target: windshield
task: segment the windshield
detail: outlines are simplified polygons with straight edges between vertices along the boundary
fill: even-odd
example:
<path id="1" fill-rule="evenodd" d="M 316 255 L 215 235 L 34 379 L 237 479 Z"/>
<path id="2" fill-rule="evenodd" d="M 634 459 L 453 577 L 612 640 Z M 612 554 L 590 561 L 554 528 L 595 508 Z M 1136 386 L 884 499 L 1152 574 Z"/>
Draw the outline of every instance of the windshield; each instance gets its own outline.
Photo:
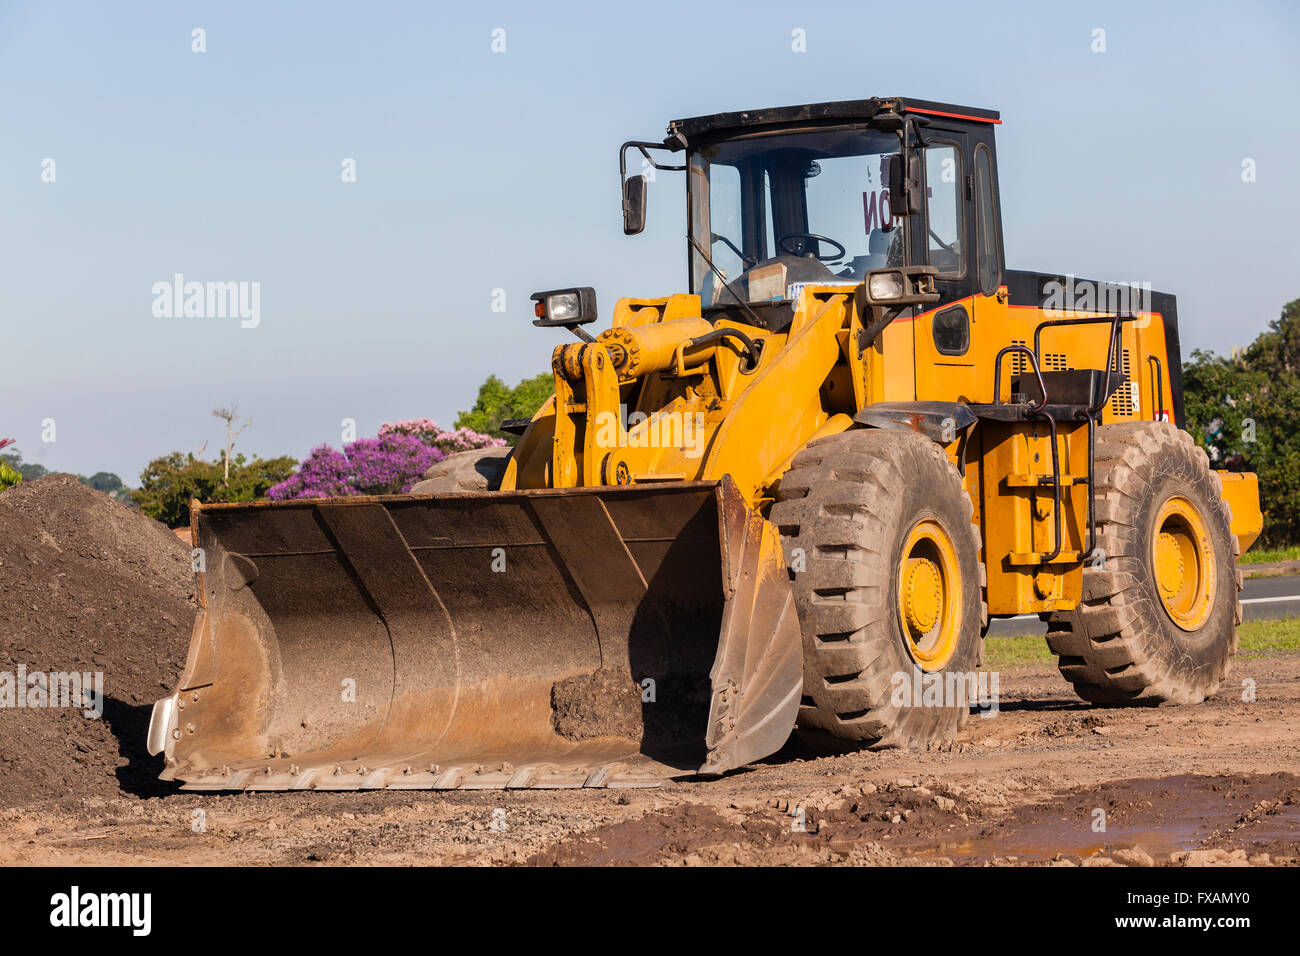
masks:
<path id="1" fill-rule="evenodd" d="M 692 235 L 740 298 L 753 302 L 786 298 L 789 285 L 798 282 L 858 282 L 868 270 L 904 264 L 903 228 L 889 214 L 887 176 L 889 157 L 898 152 L 897 136 L 879 131 L 839 129 L 745 137 L 703 147 L 691 153 L 690 176 Z M 692 248 L 692 283 L 704 306 L 734 301 L 705 259 Z"/>

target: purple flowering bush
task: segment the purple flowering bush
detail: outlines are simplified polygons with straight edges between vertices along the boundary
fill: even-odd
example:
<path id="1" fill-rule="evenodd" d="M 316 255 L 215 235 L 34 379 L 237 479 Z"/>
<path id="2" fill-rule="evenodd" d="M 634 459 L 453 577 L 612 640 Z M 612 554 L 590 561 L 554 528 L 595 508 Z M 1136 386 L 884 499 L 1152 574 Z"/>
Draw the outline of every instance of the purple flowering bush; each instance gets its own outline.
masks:
<path id="1" fill-rule="evenodd" d="M 443 430 L 434 422 L 427 418 L 422 418 L 394 423 L 386 423 L 381 426 L 379 433 L 381 438 L 386 435 L 406 435 L 416 437 L 424 443 L 441 451 L 446 455 L 486 447 L 501 447 L 506 445 L 506 441 L 466 428 L 460 428 L 450 431 Z"/>
<path id="2" fill-rule="evenodd" d="M 429 467 L 453 452 L 504 445 L 503 441 L 466 429 L 444 431 L 428 418 L 409 421 L 383 424 L 377 438 L 363 438 L 348 444 L 340 451 L 325 445 L 315 448 L 291 476 L 267 490 L 268 499 L 279 500 L 401 493 L 408 492 Z"/>

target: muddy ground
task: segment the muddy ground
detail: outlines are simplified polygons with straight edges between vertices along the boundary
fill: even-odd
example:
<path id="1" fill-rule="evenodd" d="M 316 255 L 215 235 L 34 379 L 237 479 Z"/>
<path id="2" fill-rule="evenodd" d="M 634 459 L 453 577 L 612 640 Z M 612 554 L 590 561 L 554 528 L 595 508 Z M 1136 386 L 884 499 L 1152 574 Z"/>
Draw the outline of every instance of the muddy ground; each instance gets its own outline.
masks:
<path id="1" fill-rule="evenodd" d="M 1200 707 L 1105 711 L 1081 704 L 1051 667 L 1001 670 L 1001 711 L 971 720 L 952 753 L 888 752 L 821 758 L 794 745 L 763 763 L 718 781 L 676 781 L 654 790 L 186 794 L 156 779 L 161 764 L 142 750 L 149 704 L 172 689 L 183 661 L 194 605 L 188 546 L 166 529 L 62 475 L 5 492 L 0 505 L 0 672 L 23 664 L 30 670 L 101 669 L 106 679 L 103 719 L 89 720 L 78 711 L 0 710 L 0 864 L 470 864 L 554 864 L 1296 865 L 1300 855 L 1300 654 L 1243 659 L 1215 698 Z M 1243 680 L 1253 681 L 1255 700 L 1243 701 Z"/>
<path id="2" fill-rule="evenodd" d="M 0 810 L 0 864 L 631 864 L 638 865 L 797 864 L 1294 865 L 1300 862 L 1300 770 L 1295 732 L 1300 711 L 1300 656 L 1280 655 L 1241 662 L 1229 691 L 1198 707 L 1116 711 L 1091 709 L 1073 700 L 1053 670 L 1041 667 L 1002 671 L 1003 710 L 994 717 L 973 719 L 953 753 L 871 753 L 820 759 L 793 747 L 758 766 L 715 782 L 676 782 L 654 790 L 612 791 L 412 792 L 206 795 L 162 794 L 159 786 L 114 797 L 67 798 Z M 1256 681 L 1257 700 L 1242 703 L 1238 682 L 1244 677 Z"/>

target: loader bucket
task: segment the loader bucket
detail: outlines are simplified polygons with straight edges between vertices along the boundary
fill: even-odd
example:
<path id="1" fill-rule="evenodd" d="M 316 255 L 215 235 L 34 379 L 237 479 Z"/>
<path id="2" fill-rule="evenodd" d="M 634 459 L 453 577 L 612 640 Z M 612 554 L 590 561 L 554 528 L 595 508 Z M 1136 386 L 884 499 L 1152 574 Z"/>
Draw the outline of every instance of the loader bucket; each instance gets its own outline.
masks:
<path id="1" fill-rule="evenodd" d="M 201 507 L 193 518 L 203 600 L 178 691 L 155 705 L 148 738 L 151 752 L 165 752 L 164 779 L 179 779 L 189 790 L 650 786 L 672 775 L 721 773 L 777 751 L 793 729 L 803 679 L 797 615 L 776 529 L 748 508 L 732 481 L 424 496 L 403 495 Z"/>

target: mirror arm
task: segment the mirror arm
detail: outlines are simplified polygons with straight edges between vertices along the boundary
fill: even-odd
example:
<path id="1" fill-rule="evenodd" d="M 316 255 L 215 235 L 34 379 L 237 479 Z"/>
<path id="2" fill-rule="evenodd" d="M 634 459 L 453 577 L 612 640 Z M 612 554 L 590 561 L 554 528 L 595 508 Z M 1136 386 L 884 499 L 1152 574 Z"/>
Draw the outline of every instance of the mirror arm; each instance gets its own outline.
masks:
<path id="1" fill-rule="evenodd" d="M 660 164 L 649 154 L 648 149 L 659 149 L 671 152 L 679 152 L 683 147 L 675 141 L 671 140 L 661 143 L 642 141 L 627 141 L 621 145 L 619 152 L 620 178 L 626 178 L 626 153 L 629 148 L 635 147 L 651 165 L 653 168 L 666 171 L 684 171 L 687 167 L 683 165 L 672 165 Z"/>
<path id="2" fill-rule="evenodd" d="M 644 212 L 643 210 L 638 228 L 630 230 L 628 223 L 628 183 L 626 158 L 628 148 L 636 147 L 653 169 L 669 171 L 685 171 L 688 166 L 661 164 L 654 159 L 649 150 L 658 149 L 674 152 L 681 151 L 685 146 L 670 138 L 660 143 L 641 141 L 628 141 L 622 144 L 619 151 L 620 182 L 624 219 L 624 233 L 628 235 L 638 234 L 644 227 Z M 642 186 L 641 203 L 644 211 L 644 196 L 645 183 L 642 175 Z"/>

